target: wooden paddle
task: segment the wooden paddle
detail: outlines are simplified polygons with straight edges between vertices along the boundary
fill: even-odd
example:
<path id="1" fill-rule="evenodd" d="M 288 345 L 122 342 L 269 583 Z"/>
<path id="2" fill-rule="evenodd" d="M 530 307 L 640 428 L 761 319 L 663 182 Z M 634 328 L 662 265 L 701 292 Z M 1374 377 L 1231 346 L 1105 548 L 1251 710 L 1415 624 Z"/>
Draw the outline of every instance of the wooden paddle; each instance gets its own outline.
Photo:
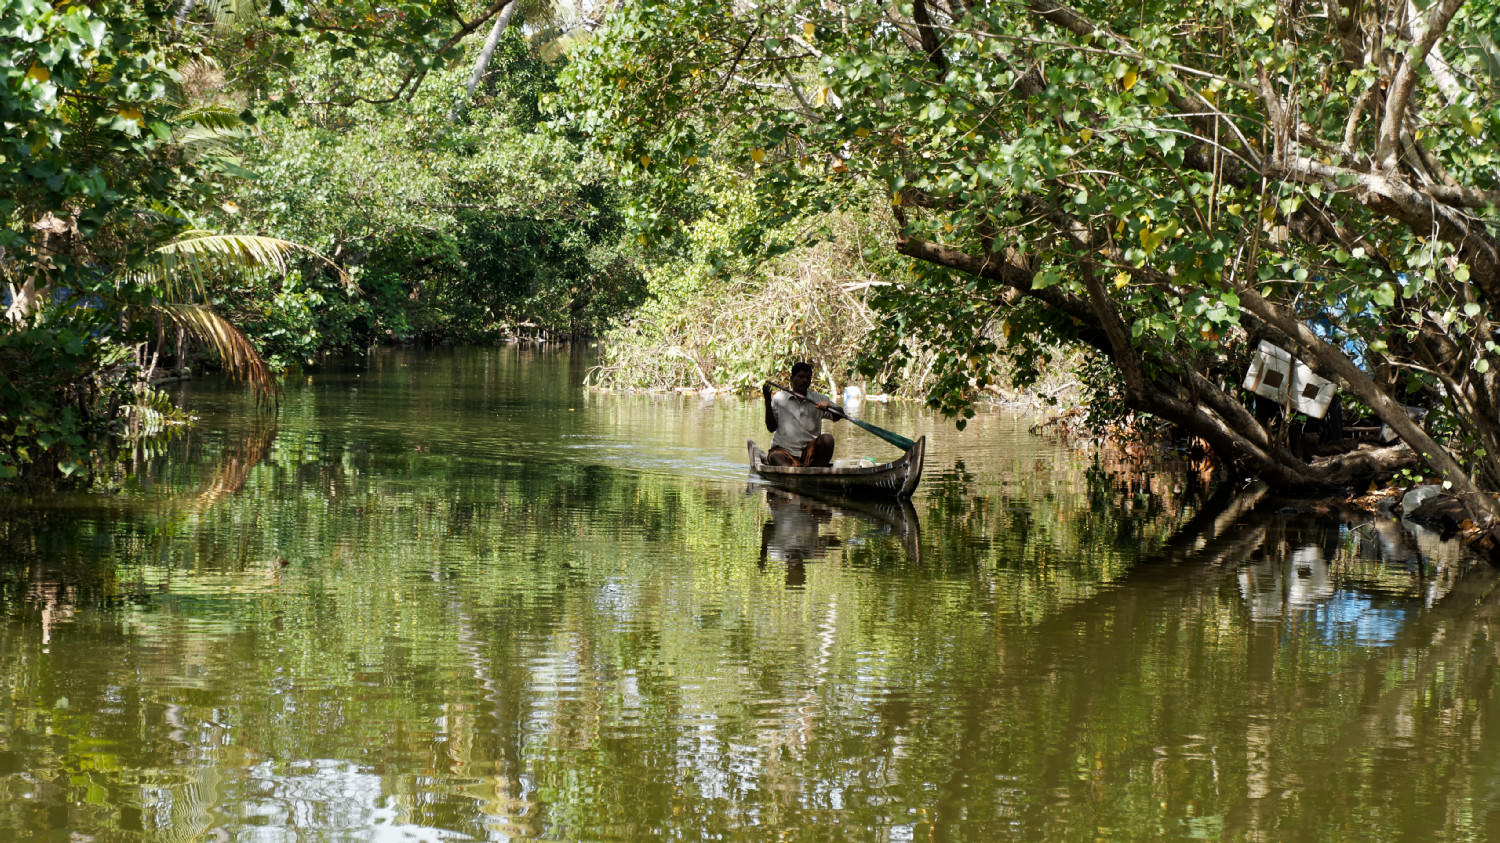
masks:
<path id="1" fill-rule="evenodd" d="M 856 418 L 850 417 L 844 409 L 837 405 L 830 403 L 830 409 L 852 423 L 904 451 L 908 450 L 916 443 L 912 440 Z M 801 400 L 816 404 L 812 399 L 794 392 L 786 386 L 773 382 L 767 381 L 770 385 L 788 393 Z"/>

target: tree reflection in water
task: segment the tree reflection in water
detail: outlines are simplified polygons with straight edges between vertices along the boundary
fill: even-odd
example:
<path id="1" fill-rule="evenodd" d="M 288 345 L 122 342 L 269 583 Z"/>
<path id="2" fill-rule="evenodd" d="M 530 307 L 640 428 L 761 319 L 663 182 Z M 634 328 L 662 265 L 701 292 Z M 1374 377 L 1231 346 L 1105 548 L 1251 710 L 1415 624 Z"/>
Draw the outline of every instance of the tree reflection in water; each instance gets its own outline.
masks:
<path id="1" fill-rule="evenodd" d="M 1497 830 L 1500 604 L 1494 575 L 1391 521 L 1349 525 L 1305 518 L 1255 489 L 1195 487 L 1174 473 L 1068 460 L 1035 439 L 947 441 L 913 510 L 807 498 L 744 483 L 739 463 L 694 477 L 694 452 L 736 453 L 759 406 L 673 416 L 654 398 L 577 401 L 530 358 L 515 373 L 475 382 L 457 357 L 435 356 L 291 395 L 278 434 L 252 433 L 243 445 L 208 425 L 186 436 L 173 463 L 150 467 L 157 493 L 60 499 L 0 521 L 0 829 L 32 829 L 38 838 L 163 839 L 399 834 L 417 838 L 760 839 L 790 828 L 792 836 L 951 839 L 1482 837 Z M 631 458 L 656 440 L 677 462 Z M 512 357 L 490 352 L 475 359 L 499 371 Z"/>

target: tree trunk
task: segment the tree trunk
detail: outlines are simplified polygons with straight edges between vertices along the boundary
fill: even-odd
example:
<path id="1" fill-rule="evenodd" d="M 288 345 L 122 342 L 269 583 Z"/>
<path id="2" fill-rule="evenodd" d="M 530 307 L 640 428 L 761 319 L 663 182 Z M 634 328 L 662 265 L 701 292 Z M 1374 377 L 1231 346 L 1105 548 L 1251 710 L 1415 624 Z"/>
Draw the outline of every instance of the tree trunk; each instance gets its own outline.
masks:
<path id="1" fill-rule="evenodd" d="M 198 0 L 183 0 L 175 17 L 175 24 L 178 29 L 182 28 L 186 23 L 190 15 L 197 4 Z"/>
<path id="2" fill-rule="evenodd" d="M 1248 312 L 1285 334 L 1299 346 L 1298 350 L 1320 373 L 1333 379 L 1369 407 L 1407 443 L 1411 446 L 1462 502 L 1476 523 L 1488 528 L 1500 522 L 1500 504 L 1479 489 L 1470 475 L 1447 450 L 1437 443 L 1413 421 L 1402 406 L 1377 386 L 1367 374 L 1360 370 L 1345 356 L 1327 344 L 1296 318 L 1260 296 L 1255 290 L 1246 287 L 1239 290 L 1240 300 Z"/>
<path id="3" fill-rule="evenodd" d="M 514 17 L 520 5 L 519 0 L 511 0 L 499 14 L 477 58 L 463 96 L 451 109 L 448 115 L 449 122 L 456 121 L 466 106 L 482 78 L 503 34 Z"/>

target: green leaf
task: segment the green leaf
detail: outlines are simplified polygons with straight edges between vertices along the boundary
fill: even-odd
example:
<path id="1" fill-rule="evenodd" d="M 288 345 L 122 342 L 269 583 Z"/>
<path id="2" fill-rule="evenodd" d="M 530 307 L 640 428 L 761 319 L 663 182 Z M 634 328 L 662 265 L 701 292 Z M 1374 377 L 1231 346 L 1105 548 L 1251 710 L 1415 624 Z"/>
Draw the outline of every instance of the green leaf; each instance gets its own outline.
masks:
<path id="1" fill-rule="evenodd" d="M 1372 296 L 1372 300 L 1378 305 L 1382 307 L 1388 308 L 1394 305 L 1396 297 L 1396 292 L 1393 286 L 1388 282 L 1384 282 L 1377 287 Z"/>

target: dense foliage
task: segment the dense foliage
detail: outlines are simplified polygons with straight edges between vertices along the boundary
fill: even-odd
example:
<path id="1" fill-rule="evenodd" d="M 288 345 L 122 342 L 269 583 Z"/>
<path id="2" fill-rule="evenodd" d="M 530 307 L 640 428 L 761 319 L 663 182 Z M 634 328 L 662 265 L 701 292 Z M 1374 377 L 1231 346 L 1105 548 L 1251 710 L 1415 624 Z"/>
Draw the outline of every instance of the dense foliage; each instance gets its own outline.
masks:
<path id="1" fill-rule="evenodd" d="M 3 139 L 0 143 L 0 273 L 7 284 L 0 331 L 0 480 L 42 483 L 108 475 L 118 441 L 161 433 L 182 416 L 152 384 L 165 366 L 180 367 L 190 338 L 274 402 L 276 371 L 314 361 L 322 353 L 388 341 L 593 336 L 640 298 L 642 285 L 630 242 L 622 238 L 614 190 L 566 131 L 545 132 L 541 100 L 554 88 L 558 63 L 543 60 L 511 20 L 524 5 L 412 3 L 393 10 L 377 4 L 135 2 L 51 3 L 26 0 L 0 10 Z M 465 91 L 461 82 L 483 29 L 491 33 Z"/>
<path id="2" fill-rule="evenodd" d="M 869 188 L 884 192 L 895 228 L 887 252 L 908 259 L 910 275 L 883 291 L 879 305 L 898 332 L 936 348 L 944 376 L 930 397 L 935 405 L 960 414 L 990 377 L 1006 345 L 1037 361 L 1038 342 L 1061 337 L 1097 351 L 1117 372 L 1120 406 L 1161 417 L 1207 440 L 1226 462 L 1290 488 L 1346 481 L 1414 459 L 1460 494 L 1475 522 L 1495 525 L 1500 484 L 1500 394 L 1490 320 L 1500 292 L 1497 60 L 1491 38 L 1500 11 L 1491 0 L 1440 0 L 1420 9 L 1404 2 L 1280 4 L 1218 0 L 1211 5 L 1079 3 L 787 3 L 752 8 L 724 0 L 627 5 L 574 68 L 575 116 L 638 184 L 636 220 L 648 230 L 670 230 L 690 203 L 694 169 L 719 160 L 752 178 L 769 214 L 822 212 Z M 1306 462 L 1238 387 L 1251 351 L 1262 338 L 1290 350 L 1399 434 L 1402 447 Z M 1410 419 L 1405 404 L 1432 409 L 1423 423 Z"/>
<path id="3" fill-rule="evenodd" d="M 162 33 L 167 21 L 161 8 L 132 4 L 71 5 L 56 9 L 47 3 L 23 0 L 0 9 L 0 30 L 6 38 L 0 57 L 0 120 L 7 128 L 0 145 L 0 272 L 6 284 L 6 317 L 0 331 L 0 478 L 71 476 L 92 465 L 112 434 L 127 429 L 119 408 L 159 409 L 161 401 L 127 374 L 140 360 L 132 348 L 156 323 L 128 316 L 152 309 L 159 316 L 172 314 L 154 306 L 174 292 L 164 274 L 148 271 L 162 256 L 155 250 L 192 226 L 190 211 L 222 162 L 207 142 L 239 121 L 235 114 L 195 107 L 184 100 L 179 69 L 201 59 L 198 51 Z M 203 326 L 213 317 L 195 312 Z"/>
<path id="4" fill-rule="evenodd" d="M 273 397 L 273 371 L 382 341 L 591 336 L 618 324 L 609 361 L 641 383 L 745 384 L 796 355 L 826 356 L 837 380 L 859 354 L 876 388 L 921 384 L 933 405 L 961 417 L 996 380 L 1053 374 L 1058 344 L 1074 346 L 1101 407 L 1158 416 L 1205 440 L 1227 464 L 1287 487 L 1319 486 L 1418 463 L 1457 491 L 1481 526 L 1500 518 L 1500 384 L 1490 305 L 1500 294 L 1497 17 L 1495 0 L 1282 6 L 1217 0 L 1208 12 L 1157 2 L 1127 10 L 1108 3 L 788 3 L 765 9 L 718 0 L 610 6 L 599 37 L 537 51 L 548 3 L 359 3 L 111 2 L 60 5 L 24 0 L 0 12 L 5 42 L 0 201 L 8 314 L 0 339 L 6 377 L 0 475 L 56 478 L 92 464 L 132 419 L 171 416 L 149 385 L 153 371 L 194 336 Z M 1277 343 L 1341 386 L 1347 404 L 1396 430 L 1402 446 L 1309 457 L 1286 439 L 1285 416 L 1257 409 L 1237 384 L 1259 341 Z"/>
<path id="5" fill-rule="evenodd" d="M 614 189 L 563 132 L 546 132 L 538 101 L 555 88 L 556 67 L 538 58 L 518 30 L 510 30 L 488 65 L 488 80 L 456 122 L 449 116 L 465 65 L 436 72 L 410 100 L 399 105 L 360 103 L 302 108 L 261 121 L 258 135 L 244 143 L 245 165 L 258 175 L 238 189 L 220 218 L 309 243 L 353 271 L 360 293 L 344 290 L 318 271 L 293 277 L 279 289 L 240 290 L 233 298 L 253 305 L 275 300 L 269 312 L 243 312 L 246 329 L 280 365 L 308 362 L 321 351 L 395 340 L 484 339 L 505 336 L 591 337 L 639 298 L 641 282 L 618 219 Z M 306 67 L 287 84 L 316 85 L 321 75 L 338 66 L 332 50 L 314 45 Z"/>

